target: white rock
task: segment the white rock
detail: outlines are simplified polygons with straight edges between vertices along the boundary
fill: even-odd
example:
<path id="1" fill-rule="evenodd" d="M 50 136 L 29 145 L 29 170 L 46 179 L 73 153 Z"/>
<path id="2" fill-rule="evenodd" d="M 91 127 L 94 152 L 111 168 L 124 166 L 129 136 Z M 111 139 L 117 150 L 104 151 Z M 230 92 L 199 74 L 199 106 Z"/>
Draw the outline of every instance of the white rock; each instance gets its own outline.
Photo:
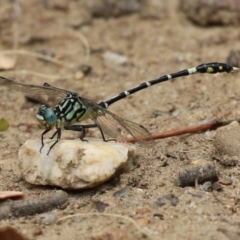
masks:
<path id="1" fill-rule="evenodd" d="M 127 56 L 121 55 L 117 53 L 109 51 L 105 51 L 107 52 L 104 52 L 103 56 L 106 62 L 107 61 L 109 63 L 113 63 L 117 64 L 122 65 L 126 64 L 128 61 L 128 60 Z"/>
<path id="2" fill-rule="evenodd" d="M 38 140 L 27 140 L 19 151 L 20 168 L 23 176 L 26 181 L 32 184 L 41 185 L 50 185 L 59 186 L 65 189 L 77 189 L 90 188 L 98 185 L 108 180 L 120 169 L 125 168 L 125 171 L 132 164 L 136 155 L 135 146 L 114 142 L 103 142 L 102 140 L 88 139 L 89 142 L 83 142 L 78 139 L 74 140 L 60 140 L 53 148 L 47 156 L 47 153 L 54 140 L 45 140 L 45 144 L 40 154 L 39 150 L 42 143 Z"/>

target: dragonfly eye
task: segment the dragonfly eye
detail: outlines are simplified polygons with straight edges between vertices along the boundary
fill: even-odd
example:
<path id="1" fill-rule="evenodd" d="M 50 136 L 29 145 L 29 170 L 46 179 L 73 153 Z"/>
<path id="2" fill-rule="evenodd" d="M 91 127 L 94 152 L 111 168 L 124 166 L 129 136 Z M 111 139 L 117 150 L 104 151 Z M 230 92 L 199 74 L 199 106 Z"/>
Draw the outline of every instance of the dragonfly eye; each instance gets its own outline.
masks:
<path id="1" fill-rule="evenodd" d="M 56 123 L 57 119 L 57 117 L 54 111 L 52 110 L 54 109 L 49 108 L 44 105 L 41 105 L 39 108 L 36 116 L 39 121 L 43 124 L 45 125 L 46 123 L 51 125 L 55 123 Z"/>
<path id="2" fill-rule="evenodd" d="M 57 120 L 57 117 L 54 111 L 52 111 L 54 110 L 50 108 L 46 108 L 45 111 L 44 118 L 46 122 L 50 124 L 54 124 Z"/>

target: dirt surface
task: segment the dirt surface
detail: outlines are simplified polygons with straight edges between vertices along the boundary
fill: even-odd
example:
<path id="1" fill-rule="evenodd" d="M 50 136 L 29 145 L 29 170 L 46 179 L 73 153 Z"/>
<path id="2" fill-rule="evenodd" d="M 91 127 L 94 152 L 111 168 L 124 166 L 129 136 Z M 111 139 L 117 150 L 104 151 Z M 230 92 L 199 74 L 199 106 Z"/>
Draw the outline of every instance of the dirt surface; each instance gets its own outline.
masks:
<path id="1" fill-rule="evenodd" d="M 177 0 L 169 1 L 168 5 L 155 7 L 139 12 L 137 7 L 129 12 L 118 13 L 116 17 L 104 13 L 102 17 L 83 7 L 80 1 L 46 1 L 21 1 L 13 7 L 8 1 L 1 1 L 0 7 L 1 33 L 0 50 L 21 49 L 49 54 L 65 64 L 61 65 L 31 57 L 29 54 L 5 55 L 18 58 L 12 71 L 2 71 L 0 75 L 28 83 L 41 85 L 46 82 L 57 87 L 77 92 L 82 96 L 100 102 L 143 82 L 170 73 L 209 62 L 225 62 L 232 48 L 239 50 L 239 26 L 222 26 L 200 27 L 188 21 L 183 13 L 179 9 Z M 139 156 L 138 167 L 94 189 L 69 192 L 68 204 L 49 213 L 59 218 L 79 214 L 76 216 L 59 222 L 53 221 L 45 221 L 38 215 L 7 219 L 0 222 L 1 226 L 10 225 L 16 228 L 30 239 L 44 240 L 51 239 L 199 239 L 237 239 L 240 224 L 239 199 L 239 165 L 225 167 L 213 158 L 214 152 L 211 132 L 158 140 L 148 147 L 138 146 Z M 224 73 L 215 75 L 203 74 L 194 75 L 160 84 L 135 94 L 113 105 L 109 110 L 124 118 L 132 120 L 143 125 L 153 133 L 199 124 L 217 118 L 232 119 L 240 116 L 239 90 L 240 86 L 238 73 L 230 74 Z M 18 165 L 18 149 L 28 139 L 39 139 L 43 130 L 38 127 L 35 115 L 39 105 L 28 101 L 23 94 L 0 87 L 0 117 L 6 118 L 10 124 L 9 130 L 0 133 L 0 187 L 2 191 L 11 190 L 24 192 L 26 198 L 42 197 L 54 192 L 57 188 L 33 186 L 26 183 L 21 177 Z M 232 185 L 222 186 L 222 191 L 206 191 L 200 186 L 177 187 L 174 180 L 181 170 L 195 160 L 206 160 L 213 164 L 221 178 L 231 178 Z M 104 54 L 109 51 L 128 57 L 123 65 L 107 59 Z M 89 65 L 93 70 L 81 79 L 79 68 L 83 65 Z M 91 51 L 89 61 L 82 39 L 87 38 Z M 77 134 L 65 131 L 62 138 L 77 138 Z M 22 70 L 45 74 L 45 77 L 30 74 Z M 22 122 L 30 125 L 19 126 Z M 227 238 L 226 232 L 232 236 Z"/>

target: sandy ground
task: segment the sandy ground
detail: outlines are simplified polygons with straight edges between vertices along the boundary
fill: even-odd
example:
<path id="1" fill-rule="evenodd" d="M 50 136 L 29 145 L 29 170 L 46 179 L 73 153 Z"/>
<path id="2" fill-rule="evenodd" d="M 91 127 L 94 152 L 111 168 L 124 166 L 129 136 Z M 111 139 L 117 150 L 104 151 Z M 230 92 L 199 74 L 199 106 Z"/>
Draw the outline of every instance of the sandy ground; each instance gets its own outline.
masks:
<path id="1" fill-rule="evenodd" d="M 62 2 L 57 5 L 51 4 L 48 8 L 44 8 L 44 1 L 21 1 L 21 12 L 15 21 L 12 6 L 6 1 L 1 1 L 1 33 L 0 50 L 12 50 L 15 43 L 17 49 L 53 53 L 55 58 L 65 63 L 63 66 L 25 55 L 17 55 L 16 72 L 1 72 L 2 76 L 14 78 L 29 83 L 41 85 L 45 82 L 64 89 L 76 91 L 83 96 L 99 102 L 115 95 L 142 82 L 206 62 L 225 62 L 231 49 L 239 49 L 239 26 L 222 26 L 200 27 L 186 19 L 183 12 L 179 11 L 177 0 L 172 0 L 157 18 L 145 17 L 138 13 L 118 17 L 94 18 L 88 15 L 77 1 Z M 232 232 L 238 232 L 240 227 L 239 204 L 239 180 L 238 166 L 226 168 L 213 159 L 213 147 L 210 133 L 202 133 L 159 140 L 147 147 L 139 146 L 139 165 L 134 169 L 94 189 L 69 192 L 68 205 L 51 213 L 59 217 L 82 214 L 59 223 L 46 224 L 37 215 L 1 220 L 0 226 L 9 225 L 14 226 L 30 239 L 44 240 L 51 239 L 199 239 L 221 240 L 238 238 L 228 238 L 218 229 L 226 229 Z M 239 90 L 239 74 L 230 74 L 225 73 L 214 75 L 194 75 L 160 84 L 135 94 L 113 105 L 110 110 L 120 116 L 142 124 L 153 133 L 199 124 L 217 118 L 232 119 L 240 116 Z M 18 149 L 28 139 L 39 139 L 42 131 L 36 124 L 35 115 L 39 105 L 26 100 L 23 94 L 1 87 L 0 92 L 0 116 L 8 119 L 10 126 L 8 130 L 0 133 L 0 189 L 24 191 L 26 198 L 48 195 L 56 189 L 52 187 L 41 187 L 29 185 L 22 179 L 18 166 Z M 231 177 L 232 185 L 224 186 L 222 191 L 205 191 L 200 187 L 188 187 L 182 188 L 175 185 L 174 180 L 179 171 L 192 161 L 204 159 L 213 163 L 222 178 Z M 103 57 L 108 50 L 127 57 L 128 61 L 122 65 L 108 60 Z M 92 66 L 92 72 L 80 79 L 74 77 L 82 64 Z M 81 35 L 87 39 L 91 49 L 91 54 L 88 62 Z M 178 202 L 174 205 L 169 200 L 159 205 L 158 198 L 169 195 Z M 23 69 L 48 75 L 46 78 L 19 72 Z M 77 133 L 63 132 L 63 138 L 77 137 Z M 17 127 L 22 122 L 34 125 Z M 114 193 L 124 188 L 122 196 Z M 107 205 L 103 210 L 98 206 L 103 203 Z M 129 220 L 133 219 L 139 228 Z"/>

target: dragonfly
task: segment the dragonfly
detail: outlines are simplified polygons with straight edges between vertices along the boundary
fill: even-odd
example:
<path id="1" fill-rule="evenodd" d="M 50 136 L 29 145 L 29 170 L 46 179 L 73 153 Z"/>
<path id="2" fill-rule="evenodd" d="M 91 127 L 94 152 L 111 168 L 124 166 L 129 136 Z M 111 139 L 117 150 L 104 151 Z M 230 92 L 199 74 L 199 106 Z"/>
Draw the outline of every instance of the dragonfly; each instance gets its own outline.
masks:
<path id="1" fill-rule="evenodd" d="M 238 70 L 239 69 L 224 63 L 212 62 L 210 63 L 202 64 L 196 67 L 190 68 L 162 76 L 156 79 L 144 82 L 137 86 L 123 92 L 109 99 L 99 103 L 96 102 L 83 97 L 76 93 L 55 87 L 45 82 L 43 86 L 28 84 L 0 76 L 0 86 L 4 86 L 33 96 L 43 96 L 60 98 L 62 100 L 53 108 L 46 105 L 41 105 L 37 112 L 36 117 L 39 122 L 45 129 L 41 135 L 41 143 L 40 154 L 44 144 L 44 135 L 55 128 L 55 132 L 50 139 L 54 139 L 57 134 L 56 140 L 49 148 L 47 155 L 49 154 L 51 150 L 61 138 L 62 129 L 76 131 L 80 132 L 80 140 L 87 141 L 85 138 L 87 129 L 92 128 L 98 128 L 101 134 L 103 141 L 108 141 L 115 140 L 124 132 L 138 141 L 145 137 L 151 137 L 150 132 L 142 125 L 122 118 L 108 110 L 107 108 L 114 103 L 134 93 L 159 83 L 173 79 L 198 73 L 207 73 L 212 74 L 225 72 L 230 73 Z M 75 124 L 77 123 L 81 123 L 90 118 L 94 124 Z M 109 136 L 113 139 L 107 139 L 105 135 Z"/>

